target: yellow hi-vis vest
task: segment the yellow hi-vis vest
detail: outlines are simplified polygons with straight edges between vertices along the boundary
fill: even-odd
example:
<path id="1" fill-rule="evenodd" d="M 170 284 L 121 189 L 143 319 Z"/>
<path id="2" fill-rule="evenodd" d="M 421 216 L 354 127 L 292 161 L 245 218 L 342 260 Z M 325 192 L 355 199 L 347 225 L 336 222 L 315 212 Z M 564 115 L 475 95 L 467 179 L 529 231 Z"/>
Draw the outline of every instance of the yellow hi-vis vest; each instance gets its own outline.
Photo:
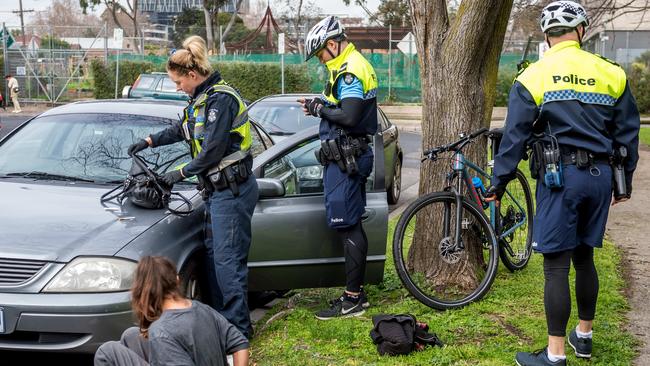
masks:
<path id="1" fill-rule="evenodd" d="M 376 74 L 371 64 L 358 52 L 353 44 L 349 43 L 345 49 L 335 58 L 325 63 L 329 73 L 329 79 L 323 94 L 323 95 L 331 104 L 338 105 L 340 101 L 335 94 L 337 82 L 338 78 L 348 73 L 352 74 L 359 79 L 363 86 L 364 99 L 369 99 L 376 98 L 378 84 Z"/>
<path id="2" fill-rule="evenodd" d="M 623 93 L 626 86 L 626 75 L 622 68 L 614 62 L 580 49 L 578 42 L 574 41 L 564 41 L 555 45 L 546 52 L 541 60 L 530 65 L 517 76 L 515 80 L 521 83 L 530 93 L 538 107 L 542 107 L 545 103 L 564 100 L 577 100 L 583 103 L 613 106 Z"/>
<path id="3" fill-rule="evenodd" d="M 206 119 L 205 108 L 207 99 L 214 93 L 223 93 L 231 95 L 237 100 L 239 107 L 238 113 L 231 127 L 230 133 L 238 133 L 242 138 L 239 150 L 246 151 L 250 149 L 252 142 L 252 138 L 250 130 L 250 123 L 246 109 L 246 106 L 238 92 L 223 81 L 209 88 L 197 97 L 194 101 L 184 112 L 184 119 L 182 123 L 182 130 L 186 140 L 190 142 L 192 158 L 195 158 L 202 150 L 202 145 L 205 135 L 205 125 Z M 192 118 L 194 121 L 194 127 L 193 136 L 190 135 L 188 125 Z"/>

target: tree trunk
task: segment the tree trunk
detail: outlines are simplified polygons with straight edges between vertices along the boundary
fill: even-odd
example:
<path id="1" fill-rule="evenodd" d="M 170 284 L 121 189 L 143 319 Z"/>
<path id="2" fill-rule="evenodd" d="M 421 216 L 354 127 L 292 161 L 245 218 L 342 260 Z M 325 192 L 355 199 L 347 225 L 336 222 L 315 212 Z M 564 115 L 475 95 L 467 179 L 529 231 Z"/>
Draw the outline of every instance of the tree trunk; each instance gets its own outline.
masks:
<path id="1" fill-rule="evenodd" d="M 233 13 L 222 35 L 221 34 L 222 39 L 220 39 L 220 43 L 224 43 L 227 38 L 227 36 L 236 19 L 238 15 L 238 12 L 240 8 L 243 1 L 244 0 L 234 0 L 235 8 Z M 221 52 L 221 44 L 220 46 L 220 54 Z"/>
<path id="2" fill-rule="evenodd" d="M 203 4 L 203 8 L 205 20 L 206 28 L 206 39 L 208 50 L 214 53 L 214 48 L 213 27 L 212 14 L 209 8 L 209 1 L 204 0 Z"/>
<path id="3" fill-rule="evenodd" d="M 494 101 L 499 58 L 513 0 L 463 0 L 458 9 L 454 22 L 450 24 L 446 0 L 409 0 L 420 66 L 422 94 L 422 117 L 423 149 L 455 141 L 461 131 L 467 133 L 482 127 L 488 127 Z M 453 270 L 442 263 L 439 255 L 432 255 L 429 243 L 438 243 L 441 238 L 441 228 L 418 221 L 414 240 L 409 253 L 408 265 L 418 271 L 427 274 L 427 278 L 434 278 L 437 283 L 450 283 L 475 286 L 476 278 L 475 271 L 481 264 L 480 249 L 466 244 L 466 252 L 462 259 L 463 263 L 453 266 Z M 427 162 L 421 166 L 419 190 L 420 194 L 441 190 L 445 174 L 449 169 L 448 161 Z M 479 140 L 463 150 L 467 158 L 480 165 L 485 166 L 487 152 L 485 140 Z M 437 273 L 432 273 L 433 268 L 437 269 Z"/>

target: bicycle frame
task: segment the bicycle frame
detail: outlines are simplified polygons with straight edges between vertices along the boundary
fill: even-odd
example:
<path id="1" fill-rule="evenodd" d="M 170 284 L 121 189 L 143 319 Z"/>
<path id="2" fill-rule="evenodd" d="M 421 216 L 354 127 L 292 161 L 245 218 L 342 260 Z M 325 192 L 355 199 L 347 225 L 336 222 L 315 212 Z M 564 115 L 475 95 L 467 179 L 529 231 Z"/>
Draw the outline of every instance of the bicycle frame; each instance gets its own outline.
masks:
<path id="1" fill-rule="evenodd" d="M 456 221 L 455 242 L 459 245 L 458 249 L 464 249 L 460 238 L 460 234 L 463 222 L 460 219 L 462 215 L 462 206 L 461 201 L 463 198 L 463 185 L 467 186 L 471 196 L 475 203 L 482 208 L 482 202 L 471 180 L 469 169 L 479 174 L 482 179 L 487 179 L 492 180 L 492 176 L 471 161 L 466 159 L 461 150 L 457 150 L 453 155 L 452 160 L 452 173 L 448 174 L 446 187 L 453 192 L 456 198 L 457 210 L 456 214 L 458 219 Z M 526 211 L 520 203 L 510 192 L 506 190 L 505 194 L 512 199 L 522 216 L 521 220 L 504 232 L 499 232 L 496 223 L 496 204 L 494 200 L 489 203 L 489 220 L 497 235 L 498 242 L 512 233 L 518 228 L 526 223 L 527 217 Z M 445 236 L 449 236 L 449 216 L 445 213 L 444 220 L 444 230 Z M 455 181 L 455 187 L 453 180 L 456 177 L 461 177 Z"/>

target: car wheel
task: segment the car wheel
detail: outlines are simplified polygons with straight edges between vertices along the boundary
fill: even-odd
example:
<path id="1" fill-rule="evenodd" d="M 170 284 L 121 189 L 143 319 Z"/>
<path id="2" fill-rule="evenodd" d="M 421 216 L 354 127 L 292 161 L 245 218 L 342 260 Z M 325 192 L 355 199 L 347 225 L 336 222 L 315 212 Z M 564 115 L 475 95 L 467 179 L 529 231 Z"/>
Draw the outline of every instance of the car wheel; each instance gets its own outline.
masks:
<path id="1" fill-rule="evenodd" d="M 402 163 L 400 158 L 396 157 L 394 164 L 394 168 L 392 180 L 391 184 L 387 190 L 387 198 L 389 204 L 396 204 L 398 201 L 401 194 L 401 177 Z"/>
<path id="2" fill-rule="evenodd" d="M 204 302 L 207 298 L 205 290 L 205 273 L 197 256 L 194 256 L 185 264 L 179 274 L 181 281 L 181 293 L 187 298 Z"/>

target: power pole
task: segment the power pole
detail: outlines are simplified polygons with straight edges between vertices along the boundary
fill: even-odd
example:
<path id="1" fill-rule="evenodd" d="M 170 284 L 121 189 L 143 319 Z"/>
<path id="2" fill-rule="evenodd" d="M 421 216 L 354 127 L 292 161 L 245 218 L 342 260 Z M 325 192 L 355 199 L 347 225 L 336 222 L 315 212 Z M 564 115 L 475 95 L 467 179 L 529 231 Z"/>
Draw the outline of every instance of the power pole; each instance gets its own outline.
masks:
<path id="1" fill-rule="evenodd" d="M 19 14 L 20 18 L 21 25 L 21 29 L 22 41 L 24 47 L 26 42 L 25 37 L 24 20 L 23 13 L 28 12 L 34 12 L 33 8 L 28 10 L 23 10 L 22 4 L 22 0 L 19 0 L 19 10 L 12 12 Z"/>

